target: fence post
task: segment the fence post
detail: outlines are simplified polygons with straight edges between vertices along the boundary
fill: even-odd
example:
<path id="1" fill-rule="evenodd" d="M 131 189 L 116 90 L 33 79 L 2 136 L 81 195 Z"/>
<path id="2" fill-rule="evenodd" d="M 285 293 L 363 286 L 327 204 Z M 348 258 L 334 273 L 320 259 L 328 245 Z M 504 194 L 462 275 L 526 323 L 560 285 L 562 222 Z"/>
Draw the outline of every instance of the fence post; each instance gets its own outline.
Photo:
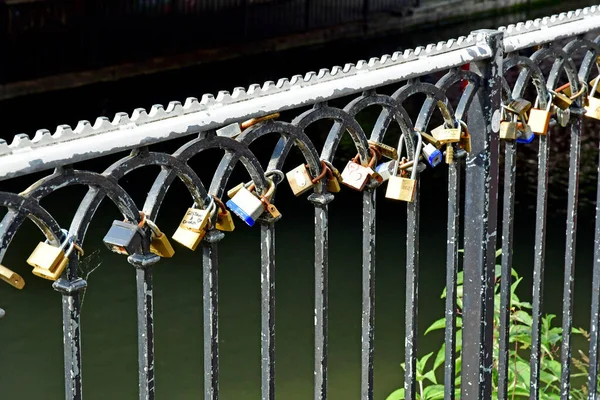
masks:
<path id="1" fill-rule="evenodd" d="M 464 400 L 482 400 L 491 399 L 492 353 L 494 299 L 493 290 L 494 285 L 495 253 L 497 234 L 498 162 L 501 91 L 503 50 L 503 32 L 492 30 L 479 30 L 472 33 L 478 36 L 478 41 L 486 42 L 492 50 L 491 58 L 471 64 L 471 70 L 482 76 L 482 84 L 469 110 L 468 117 L 469 129 L 472 135 L 472 151 L 468 156 L 466 164 L 464 264 L 463 330 L 461 397 Z"/>

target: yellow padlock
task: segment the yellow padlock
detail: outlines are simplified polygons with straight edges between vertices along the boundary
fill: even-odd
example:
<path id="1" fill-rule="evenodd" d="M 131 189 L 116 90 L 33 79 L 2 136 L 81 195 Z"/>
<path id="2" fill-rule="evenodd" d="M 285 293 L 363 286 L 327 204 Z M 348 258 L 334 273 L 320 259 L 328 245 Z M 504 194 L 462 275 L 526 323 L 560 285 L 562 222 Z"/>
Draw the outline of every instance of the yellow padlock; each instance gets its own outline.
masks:
<path id="1" fill-rule="evenodd" d="M 150 252 L 164 258 L 170 258 L 176 253 L 167 237 L 158 227 L 154 222 L 146 218 L 145 221 L 149 227 L 152 233 L 150 245 Z"/>
<path id="2" fill-rule="evenodd" d="M 39 243 L 26 262 L 35 268 L 31 272 L 37 276 L 46 279 L 56 281 L 60 276 L 68 264 L 70 255 L 74 249 L 77 249 L 81 256 L 83 255 L 83 249 L 75 244 L 75 238 L 67 232 L 65 232 L 66 240 L 58 247 L 50 245 L 48 241 Z"/>
<path id="3" fill-rule="evenodd" d="M 222 231 L 230 232 L 235 230 L 235 225 L 231 214 L 224 204 L 220 199 L 213 195 L 213 197 L 218 207 L 217 219 L 215 228 Z"/>
<path id="4" fill-rule="evenodd" d="M 193 251 L 195 250 L 205 236 L 207 228 L 209 224 L 212 212 L 214 212 L 215 206 L 214 200 L 210 202 L 209 208 L 205 209 L 189 208 L 172 238 L 179 243 Z"/>

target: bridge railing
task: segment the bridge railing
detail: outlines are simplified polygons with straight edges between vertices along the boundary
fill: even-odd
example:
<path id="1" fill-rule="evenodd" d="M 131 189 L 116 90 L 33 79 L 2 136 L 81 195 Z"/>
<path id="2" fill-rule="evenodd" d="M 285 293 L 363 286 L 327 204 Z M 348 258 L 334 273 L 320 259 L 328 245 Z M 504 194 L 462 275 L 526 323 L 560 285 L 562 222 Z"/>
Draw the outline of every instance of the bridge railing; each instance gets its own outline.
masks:
<path id="1" fill-rule="evenodd" d="M 274 202 L 273 185 L 279 190 L 285 161 L 295 146 L 301 152 L 314 185 L 308 199 L 315 207 L 315 240 L 314 399 L 327 399 L 328 367 L 328 318 L 329 206 L 337 191 L 326 166 L 338 165 L 337 150 L 347 132 L 358 154 L 348 169 L 365 167 L 385 153 L 377 143 L 403 142 L 408 161 L 420 158 L 418 138 L 427 138 L 433 114 L 439 111 L 448 129 L 469 127 L 470 144 L 434 135 L 426 141 L 446 152 L 448 176 L 445 331 L 446 353 L 444 375 L 445 399 L 453 399 L 456 387 L 456 304 L 459 243 L 464 242 L 463 274 L 461 399 L 491 399 L 493 366 L 498 368 L 498 398 L 508 399 L 509 325 L 517 145 L 524 141 L 539 145 L 531 341 L 531 398 L 539 398 L 540 387 L 542 295 L 545 248 L 550 127 L 559 124 L 568 127 L 571 140 L 564 277 L 561 399 L 569 398 L 571 371 L 573 294 L 580 144 L 589 81 L 598 62 L 600 38 L 586 39 L 600 27 L 600 8 L 593 7 L 493 30 L 479 30 L 461 38 L 286 79 L 184 101 L 115 115 L 115 119 L 99 118 L 93 123 L 82 121 L 74 128 L 61 124 L 54 133 L 40 129 L 33 138 L 18 134 L 11 143 L 0 142 L 0 180 L 56 169 L 19 194 L 0 192 L 0 203 L 9 210 L 0 224 L 0 261 L 4 258 L 13 237 L 27 218 L 37 224 L 48 242 L 42 253 L 47 259 L 58 245 L 73 251 L 56 256 L 57 264 L 31 260 L 37 274 L 52 279 L 66 259 L 66 268 L 52 286 L 62 295 L 66 399 L 82 399 L 81 294 L 88 284 L 78 275 L 79 247 L 86 247 L 86 232 L 103 200 L 116 204 L 126 222 L 108 241 L 135 267 L 137 289 L 140 399 L 154 399 L 154 335 L 152 269 L 160 259 L 149 221 L 157 220 L 166 193 L 177 178 L 185 184 L 200 220 L 205 214 L 209 224 L 194 234 L 202 236 L 205 400 L 219 398 L 218 283 L 218 244 L 228 230 L 218 224 L 215 199 L 225 199 L 233 168 L 240 163 L 252 179 L 255 192 L 242 201 L 234 196 L 227 205 L 239 214 L 242 207 L 256 220 L 261 236 L 261 380 L 263 400 L 275 398 L 275 226 L 280 217 L 268 204 Z M 364 182 L 346 169 L 346 185 L 363 183 L 361 399 L 372 399 L 374 387 L 375 211 L 380 177 L 373 172 Z M 405 399 L 417 398 L 417 327 L 418 301 L 420 185 L 427 185 L 427 171 L 421 172 L 424 162 L 416 169 L 414 198 L 407 203 L 406 261 L 398 266 L 406 270 L 405 349 Z M 590 339 L 589 399 L 597 397 L 600 290 L 600 220 L 597 216 Z M 74 184 L 89 187 L 69 226 L 62 227 L 40 204 L 47 195 Z M 162 167 L 142 206 L 118 183 L 132 172 L 147 166 Z M 504 109 L 516 108 L 513 101 L 528 97 L 537 110 L 549 109 L 553 119 L 534 135 L 527 127 L 534 122 Z M 188 162 L 213 148 L 225 151 L 211 182 L 203 182 Z M 502 247 L 499 339 L 493 333 L 496 245 Z M 75 163 L 130 151 L 100 174 L 76 168 Z M 269 134 L 279 139 L 266 166 L 250 150 L 250 144 Z M 305 131 L 320 121 L 334 122 L 322 146 L 317 147 Z M 370 133 L 357 121 L 357 113 L 373 105 L 382 109 Z M 499 154 L 502 141 L 504 150 L 502 226 L 498 235 Z M 186 137 L 190 140 L 172 154 L 155 151 L 152 145 Z M 412 96 L 426 98 L 413 116 L 404 105 Z M 22 288 L 22 278 L 11 270 L 1 270 L 6 281 Z M 456 108 L 449 102 L 448 91 L 457 85 L 463 85 Z M 290 122 L 265 117 L 294 109 L 297 114 Z M 570 85 L 570 105 L 559 105 L 564 81 Z M 353 99 L 341 109 L 329 103 L 349 96 Z M 397 86 L 392 95 L 381 94 L 378 88 Z M 397 125 L 403 136 L 390 136 L 391 125 Z M 512 126 L 515 137 L 505 128 L 514 120 L 522 123 Z M 259 198 L 265 208 L 248 206 Z M 499 340 L 498 357 L 494 357 L 494 340 Z M 540 66 L 548 61 L 552 67 L 547 71 Z M 464 218 L 459 212 L 464 201 Z"/>

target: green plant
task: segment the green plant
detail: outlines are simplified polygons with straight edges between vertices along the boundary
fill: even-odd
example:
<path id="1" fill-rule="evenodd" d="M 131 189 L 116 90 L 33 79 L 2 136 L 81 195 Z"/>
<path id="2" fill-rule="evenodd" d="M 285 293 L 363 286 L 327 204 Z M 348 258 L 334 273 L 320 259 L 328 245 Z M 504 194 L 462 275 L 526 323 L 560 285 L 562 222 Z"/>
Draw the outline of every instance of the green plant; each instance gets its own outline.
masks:
<path id="1" fill-rule="evenodd" d="M 530 377 L 529 350 L 531 345 L 532 307 L 530 303 L 522 301 L 516 294 L 517 288 L 523 279 L 512 269 L 511 284 L 511 301 L 509 337 L 508 393 L 511 399 L 520 399 L 529 398 L 530 386 Z M 542 316 L 541 333 L 540 375 L 540 400 L 560 399 L 560 378 L 561 374 L 560 351 L 562 340 L 562 328 L 553 325 L 553 321 L 556 316 L 552 314 Z M 445 360 L 445 343 L 443 343 L 436 355 L 432 352 L 417 360 L 416 374 L 418 387 L 417 392 L 417 400 L 444 400 L 444 384 L 438 380 L 442 373 L 440 369 Z M 460 399 L 462 332 L 462 319 L 463 273 L 459 272 L 457 276 L 456 365 L 455 383 L 456 387 L 456 397 Z M 493 398 L 497 398 L 498 382 L 499 327 L 500 321 L 500 265 L 496 265 L 494 328 L 494 358 L 492 374 Z M 570 398 L 576 400 L 587 400 L 587 387 L 582 383 L 580 387 L 576 387 L 577 380 L 587 377 L 589 364 L 589 357 L 579 349 L 578 357 L 572 359 L 573 365 L 577 371 L 572 374 L 572 385 Z M 430 325 L 424 334 L 445 328 L 446 320 L 442 318 Z M 399 389 L 388 395 L 387 400 L 404 400 L 404 389 Z M 589 334 L 582 329 L 573 329 L 573 333 L 589 338 Z M 440 297 L 446 298 L 446 288 Z"/>

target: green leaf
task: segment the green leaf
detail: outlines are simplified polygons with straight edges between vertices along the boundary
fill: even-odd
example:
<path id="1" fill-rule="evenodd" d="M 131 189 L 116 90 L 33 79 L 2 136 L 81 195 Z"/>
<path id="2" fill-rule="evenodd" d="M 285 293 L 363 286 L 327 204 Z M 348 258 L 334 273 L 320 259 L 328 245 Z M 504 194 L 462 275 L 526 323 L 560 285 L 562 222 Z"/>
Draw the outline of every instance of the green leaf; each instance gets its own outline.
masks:
<path id="1" fill-rule="evenodd" d="M 433 352 L 427 354 L 420 359 L 417 360 L 417 373 L 423 375 L 423 372 L 425 368 L 426 364 L 429 359 L 433 354 Z"/>
<path id="2" fill-rule="evenodd" d="M 446 324 L 446 320 L 445 318 L 441 318 L 436 321 L 431 325 L 427 329 L 424 334 L 426 335 L 431 331 L 439 330 L 441 329 L 445 329 Z M 462 318 L 457 316 L 456 320 L 456 324 L 457 328 L 462 328 Z"/>
<path id="3" fill-rule="evenodd" d="M 531 315 L 524 311 L 520 310 L 514 312 L 512 316 L 516 321 L 520 322 L 529 327 L 531 327 L 532 323 L 532 319 Z"/>
<path id="4" fill-rule="evenodd" d="M 405 399 L 405 395 L 403 387 L 402 389 L 399 389 L 391 393 L 386 399 L 387 400 L 403 400 Z"/>
<path id="5" fill-rule="evenodd" d="M 437 384 L 437 380 L 435 375 L 435 371 L 433 370 L 431 370 L 425 374 L 424 375 L 423 377 L 426 379 L 427 379 L 433 383 L 433 384 Z"/>
<path id="6" fill-rule="evenodd" d="M 439 400 L 444 398 L 444 396 L 445 390 L 443 385 L 440 385 L 437 384 L 426 387 L 423 391 L 423 399 L 432 400 Z"/>
<path id="7" fill-rule="evenodd" d="M 436 358 L 434 361 L 433 371 L 437 370 L 439 366 L 443 364 L 445 360 L 445 352 L 446 346 L 444 342 L 437 354 Z"/>

